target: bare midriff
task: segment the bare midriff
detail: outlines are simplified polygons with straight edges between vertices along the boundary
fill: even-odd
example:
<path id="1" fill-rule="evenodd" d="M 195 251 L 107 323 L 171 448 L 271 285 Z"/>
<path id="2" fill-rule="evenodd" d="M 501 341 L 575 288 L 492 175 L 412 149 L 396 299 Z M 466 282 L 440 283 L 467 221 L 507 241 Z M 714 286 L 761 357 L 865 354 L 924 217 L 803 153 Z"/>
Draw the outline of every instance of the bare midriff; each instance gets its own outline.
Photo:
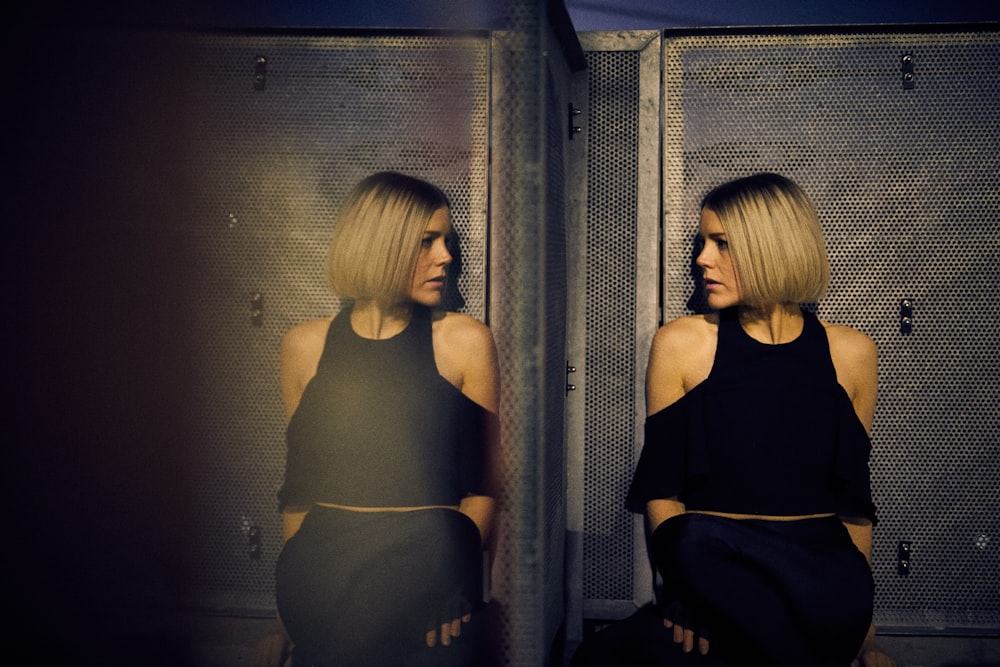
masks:
<path id="1" fill-rule="evenodd" d="M 458 511 L 459 507 L 456 505 L 435 505 L 415 506 L 393 507 L 366 507 L 352 506 L 329 503 L 315 502 L 316 506 L 332 508 L 355 512 L 405 512 L 432 509 L 446 509 Z"/>
<path id="2" fill-rule="evenodd" d="M 775 515 L 745 514 L 703 510 L 689 510 L 685 513 L 694 513 L 711 515 L 740 520 L 746 520 L 750 519 L 755 520 L 778 521 L 792 521 L 831 517 L 836 515 L 832 513 L 825 513 L 802 515 Z"/>

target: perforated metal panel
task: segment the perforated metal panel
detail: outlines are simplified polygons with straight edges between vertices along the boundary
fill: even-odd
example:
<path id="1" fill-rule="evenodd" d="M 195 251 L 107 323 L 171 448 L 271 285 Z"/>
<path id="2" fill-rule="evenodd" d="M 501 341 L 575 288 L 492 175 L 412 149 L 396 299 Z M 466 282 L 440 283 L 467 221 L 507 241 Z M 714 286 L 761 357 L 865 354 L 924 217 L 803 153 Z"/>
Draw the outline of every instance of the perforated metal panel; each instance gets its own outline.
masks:
<path id="1" fill-rule="evenodd" d="M 993 32 L 683 37 L 666 40 L 664 48 L 664 266 L 665 318 L 685 313 L 691 292 L 690 255 L 699 199 L 709 187 L 729 178 L 764 170 L 782 172 L 800 183 L 816 201 L 830 253 L 834 282 L 817 309 L 821 318 L 857 327 L 874 337 L 880 351 L 880 392 L 873 437 L 872 480 L 880 521 L 875 533 L 876 623 L 882 626 L 1000 628 L 1000 410 L 1000 367 L 996 359 L 999 316 L 994 304 L 1000 277 L 1000 203 L 998 197 L 1000 77 L 990 64 L 1000 56 L 1000 38 Z M 900 541 L 909 542 L 913 553 L 909 575 L 897 574 L 897 552 Z M 913 302 L 913 332 L 902 334 L 900 301 Z"/>
<path id="2" fill-rule="evenodd" d="M 488 39 L 372 35 L 332 37 L 208 37 L 197 41 L 200 126 L 194 168 L 203 193 L 191 229 L 200 296 L 193 311 L 201 340 L 197 367 L 207 375 L 193 398 L 202 411 L 198 421 L 204 442 L 212 444 L 192 480 L 209 504 L 195 561 L 219 593 L 269 590 L 273 583 L 273 563 L 281 544 L 273 496 L 280 484 L 284 458 L 283 420 L 276 397 L 276 345 L 282 331 L 305 318 L 323 316 L 340 307 L 327 291 L 321 269 L 334 215 L 347 190 L 367 174 L 389 168 L 425 178 L 443 187 L 452 202 L 452 224 L 460 240 L 458 289 L 450 293 L 450 303 L 481 319 L 485 314 L 488 88 Z M 262 558 L 248 563 L 240 532 L 262 527 Z M 256 324 L 254 309 L 258 297 L 263 309 Z"/>
<path id="3" fill-rule="evenodd" d="M 25 339 L 47 353 L 32 355 L 26 417 L 22 497 L 37 498 L 47 530 L 34 530 L 33 516 L 18 524 L 30 538 L 20 554 L 43 574 L 23 579 L 24 618 L 51 617 L 51 599 L 65 600 L 68 643 L 98 635 L 79 621 L 80 609 L 98 609 L 94 623 L 109 624 L 108 613 L 131 613 L 133 601 L 236 613 L 273 613 L 273 571 L 281 540 L 276 498 L 284 464 L 284 436 L 277 377 L 279 335 L 303 319 L 328 315 L 340 306 L 324 287 L 321 267 L 335 210 L 356 180 L 380 168 L 409 172 L 441 185 L 451 198 L 463 271 L 448 304 L 491 322 L 500 351 L 505 485 L 495 570 L 498 649 L 511 666 L 543 664 L 563 620 L 565 330 L 568 64 L 541 2 L 510 2 L 512 32 L 505 34 L 270 33 L 240 34 L 115 33 L 56 35 L 37 42 L 29 53 L 39 62 L 31 75 L 17 71 L 37 106 L 22 142 L 26 197 L 16 207 L 26 220 L 31 307 Z M 39 419 L 56 405 L 61 419 Z"/>
<path id="4" fill-rule="evenodd" d="M 584 434 L 582 595 L 585 616 L 614 617 L 634 610 L 634 601 L 650 594 L 651 577 L 637 575 L 632 562 L 645 559 L 635 518 L 624 510 L 624 498 L 634 465 L 636 439 L 645 411 L 642 382 L 650 336 L 656 324 L 658 269 L 657 259 L 659 126 L 659 41 L 656 33 L 612 34 L 589 33 L 582 38 L 589 65 L 589 105 L 587 117 L 586 348 L 586 401 Z"/>
<path id="5" fill-rule="evenodd" d="M 857 327 L 873 336 L 880 350 L 880 396 L 874 429 L 873 484 L 881 522 L 875 532 L 876 623 L 884 627 L 983 631 L 1000 627 L 1000 548 L 997 544 L 1000 474 L 996 333 L 1000 318 L 991 304 L 1000 276 L 996 259 L 1000 225 L 997 175 L 999 82 L 992 66 L 1000 52 L 996 33 L 929 30 L 799 34 L 666 34 L 663 49 L 663 237 L 662 316 L 666 320 L 704 307 L 691 278 L 691 252 L 700 198 L 713 184 L 761 170 L 779 171 L 800 182 L 815 199 L 826 234 L 834 276 L 829 294 L 817 307 L 822 318 Z M 588 595 L 624 594 L 628 582 L 615 568 L 628 560 L 627 521 L 609 512 L 606 519 L 595 512 L 593 530 L 622 530 L 608 539 L 611 549 L 597 550 Z M 617 503 L 632 467 L 615 458 L 603 463 L 588 491 L 590 504 Z M 629 54 L 589 53 L 592 63 L 613 62 L 591 94 L 615 96 L 617 81 L 634 77 Z M 614 150 L 591 169 L 587 186 L 627 168 L 628 160 Z M 897 547 L 902 540 L 912 544 L 911 571 L 904 577 L 897 573 Z M 912 332 L 901 334 L 900 303 L 907 299 L 913 307 Z M 595 341 L 613 337 L 612 325 L 588 320 Z M 633 118 L 626 101 L 607 121 L 612 128 Z M 629 350 L 617 350 L 619 367 L 627 369 Z M 596 399 L 594 409 L 603 413 L 611 403 Z"/>
<path id="6" fill-rule="evenodd" d="M 272 613 L 274 561 L 282 543 L 276 497 L 285 465 L 284 423 L 278 385 L 278 349 L 281 333 L 300 321 L 332 314 L 340 305 L 327 291 L 321 270 L 334 216 L 347 190 L 365 175 L 384 168 L 407 172 L 439 184 L 450 197 L 461 275 L 446 305 L 486 318 L 489 87 L 489 34 L 235 34 L 124 33 L 73 34 L 48 51 L 41 40 L 36 75 L 40 98 L 67 81 L 56 105 L 39 103 L 32 126 L 55 136 L 36 175 L 51 191 L 21 208 L 32 223 L 33 291 L 39 316 L 29 318 L 33 343 L 48 352 L 35 356 L 30 415 L 59 404 L 62 418 L 32 432 L 31 447 L 46 456 L 43 503 L 74 508 L 68 521 L 57 520 L 38 549 L 57 560 L 79 550 L 65 578 L 111 599 Z M 76 323 L 70 336 L 47 325 L 58 317 Z"/>
<path id="7" fill-rule="evenodd" d="M 637 161 L 639 56 L 638 52 L 588 53 L 591 76 L 590 139 L 588 161 L 593 167 L 588 192 L 588 250 L 587 292 L 592 325 L 588 329 L 586 367 L 588 376 L 602 379 L 587 387 L 587 411 L 604 417 L 591 422 L 585 445 L 585 488 L 602 489 L 602 493 L 585 496 L 584 577 L 584 598 L 632 599 L 632 571 L 621 564 L 631 562 L 631 517 L 621 512 L 621 504 L 607 500 L 624 498 L 623 481 L 632 465 L 633 418 L 636 400 L 633 389 L 637 350 L 631 345 L 622 345 L 621 333 L 634 331 L 636 306 L 634 265 L 637 217 Z M 616 483 L 609 486 L 607 476 L 614 470 Z"/>
<path id="8" fill-rule="evenodd" d="M 492 212 L 498 223 L 492 227 L 492 272 L 498 278 L 490 285 L 494 330 L 501 359 L 501 417 L 505 479 L 494 580 L 502 629 L 504 663 L 514 667 L 545 664 L 563 618 L 563 568 L 566 520 L 564 434 L 566 343 L 566 241 L 567 225 L 565 144 L 568 140 L 566 109 L 571 74 L 546 20 L 542 2 L 514 2 L 512 20 L 514 31 L 494 34 L 494 82 Z"/>

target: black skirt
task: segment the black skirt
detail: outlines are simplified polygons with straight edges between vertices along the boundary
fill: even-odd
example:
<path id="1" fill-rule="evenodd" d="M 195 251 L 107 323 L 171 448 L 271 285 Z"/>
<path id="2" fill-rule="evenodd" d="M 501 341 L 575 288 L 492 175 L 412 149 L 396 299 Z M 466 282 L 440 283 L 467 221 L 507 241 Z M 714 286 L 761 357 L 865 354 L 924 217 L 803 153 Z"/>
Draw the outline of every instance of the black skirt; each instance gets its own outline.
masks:
<path id="1" fill-rule="evenodd" d="M 477 665 L 484 647 L 485 617 L 482 611 L 482 567 L 479 531 L 474 522 L 464 514 L 446 508 L 399 512 L 361 513 L 317 506 L 309 511 L 299 531 L 287 542 L 278 560 L 276 571 L 276 597 L 279 614 L 295 646 L 293 661 L 296 667 L 316 667 L 384 665 L 426 666 Z M 454 613 L 456 604 L 466 604 L 474 616 L 450 646 L 426 647 L 426 631 Z"/>
<path id="2" fill-rule="evenodd" d="M 684 665 L 742 667 L 755 665 L 829 667 L 848 667 L 859 650 L 871 622 L 874 593 L 873 578 L 865 556 L 855 547 L 844 525 L 835 517 L 789 521 L 737 520 L 691 512 L 667 520 L 658 527 L 652 538 L 653 555 L 664 582 L 661 603 L 640 609 L 636 614 L 585 639 L 571 664 L 575 667 L 603 665 L 674 667 Z M 710 642 L 709 655 L 684 654 L 662 621 L 666 615 L 686 627 L 697 628 Z"/>

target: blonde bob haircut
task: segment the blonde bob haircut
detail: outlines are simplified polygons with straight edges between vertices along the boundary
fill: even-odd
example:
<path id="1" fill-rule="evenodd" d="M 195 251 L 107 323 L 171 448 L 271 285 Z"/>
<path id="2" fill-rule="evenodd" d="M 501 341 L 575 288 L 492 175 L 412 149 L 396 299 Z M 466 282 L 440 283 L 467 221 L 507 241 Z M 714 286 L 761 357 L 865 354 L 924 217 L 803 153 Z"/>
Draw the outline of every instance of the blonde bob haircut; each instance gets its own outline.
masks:
<path id="1" fill-rule="evenodd" d="M 762 173 L 726 183 L 715 188 L 704 197 L 701 207 L 712 211 L 717 215 L 726 234 L 730 253 L 743 304 L 753 308 L 782 304 L 816 302 L 824 296 L 830 279 L 830 268 L 821 227 L 813 204 L 804 191 L 790 179 L 773 173 Z"/>
<path id="2" fill-rule="evenodd" d="M 406 298 L 424 232 L 431 217 L 437 210 L 450 208 L 448 199 L 439 188 L 420 179 L 394 172 L 380 172 L 363 179 L 349 193 L 337 216 L 326 261 L 325 270 L 329 286 L 336 295 L 357 300 L 371 300 L 385 304 L 395 304 Z"/>

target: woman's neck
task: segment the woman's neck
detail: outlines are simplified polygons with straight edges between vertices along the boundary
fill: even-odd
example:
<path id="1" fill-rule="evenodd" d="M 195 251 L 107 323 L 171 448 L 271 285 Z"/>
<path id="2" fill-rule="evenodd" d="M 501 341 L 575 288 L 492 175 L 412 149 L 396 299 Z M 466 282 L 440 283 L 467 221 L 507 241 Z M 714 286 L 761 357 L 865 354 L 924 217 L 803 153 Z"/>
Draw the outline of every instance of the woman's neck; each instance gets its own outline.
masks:
<path id="1" fill-rule="evenodd" d="M 767 344 L 780 344 L 789 342 L 797 338 L 801 334 L 804 324 L 804 319 L 798 304 L 779 304 L 757 308 L 753 308 L 746 306 L 739 306 L 739 317 L 741 325 L 746 333 L 755 340 Z"/>
<path id="2" fill-rule="evenodd" d="M 397 335 L 405 329 L 409 323 L 413 313 L 413 304 L 408 302 L 391 305 L 382 304 L 375 301 L 365 301 L 359 300 L 354 305 L 351 315 L 351 324 L 354 331 L 361 337 L 376 340 L 387 339 Z"/>

